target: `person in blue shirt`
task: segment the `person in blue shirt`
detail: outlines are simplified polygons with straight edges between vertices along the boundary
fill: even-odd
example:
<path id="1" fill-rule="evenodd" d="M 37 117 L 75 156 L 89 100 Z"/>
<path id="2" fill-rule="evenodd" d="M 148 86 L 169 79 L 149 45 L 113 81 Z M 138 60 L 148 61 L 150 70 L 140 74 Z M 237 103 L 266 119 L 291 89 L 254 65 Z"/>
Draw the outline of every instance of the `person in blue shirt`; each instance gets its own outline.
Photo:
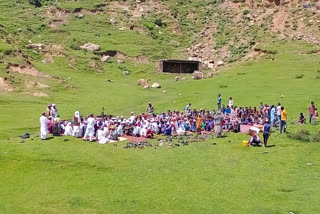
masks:
<path id="1" fill-rule="evenodd" d="M 222 101 L 221 94 L 218 94 L 218 101 L 217 99 L 218 110 L 221 110 L 221 103 Z"/>
<path id="2" fill-rule="evenodd" d="M 231 113 L 231 109 L 228 105 L 227 109 L 225 109 L 225 113 L 228 117 Z"/>
<path id="3" fill-rule="evenodd" d="M 268 120 L 267 119 L 264 125 L 263 137 L 264 139 L 264 147 L 267 147 L 267 142 L 269 137 L 271 133 L 271 126 Z"/>

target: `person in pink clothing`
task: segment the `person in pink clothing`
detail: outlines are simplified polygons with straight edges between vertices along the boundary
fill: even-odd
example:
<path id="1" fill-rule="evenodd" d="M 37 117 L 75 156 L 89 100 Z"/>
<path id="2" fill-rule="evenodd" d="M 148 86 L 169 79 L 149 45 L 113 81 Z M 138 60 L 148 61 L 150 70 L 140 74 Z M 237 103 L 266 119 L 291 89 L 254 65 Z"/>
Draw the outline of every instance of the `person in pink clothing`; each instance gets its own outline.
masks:
<path id="1" fill-rule="evenodd" d="M 311 105 L 309 107 L 308 111 L 310 116 L 309 123 L 312 123 L 313 126 L 315 122 L 315 117 L 314 119 L 315 113 L 315 106 L 313 101 L 311 101 Z"/>

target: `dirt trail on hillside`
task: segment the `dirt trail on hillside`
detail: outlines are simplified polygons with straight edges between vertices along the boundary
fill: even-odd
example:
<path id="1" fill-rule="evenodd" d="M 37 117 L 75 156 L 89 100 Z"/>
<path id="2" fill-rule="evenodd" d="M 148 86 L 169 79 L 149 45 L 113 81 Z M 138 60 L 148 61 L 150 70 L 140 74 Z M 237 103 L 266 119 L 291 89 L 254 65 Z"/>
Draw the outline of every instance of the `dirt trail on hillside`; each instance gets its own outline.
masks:
<path id="1" fill-rule="evenodd" d="M 41 83 L 39 82 L 35 82 L 29 81 L 31 82 L 25 82 L 25 87 L 28 88 L 37 88 L 42 89 L 49 88 L 49 86 Z"/>

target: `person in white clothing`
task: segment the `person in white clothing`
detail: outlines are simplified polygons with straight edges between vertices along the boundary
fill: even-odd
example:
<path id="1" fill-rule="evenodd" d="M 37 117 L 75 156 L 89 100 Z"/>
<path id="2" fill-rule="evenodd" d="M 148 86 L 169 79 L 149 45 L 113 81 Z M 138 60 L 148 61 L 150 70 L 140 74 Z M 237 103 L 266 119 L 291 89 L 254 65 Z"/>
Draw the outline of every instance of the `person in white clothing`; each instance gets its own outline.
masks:
<path id="1" fill-rule="evenodd" d="M 77 137 L 79 136 L 80 128 L 81 120 L 79 111 L 76 111 L 73 119 L 74 123 L 73 124 L 73 131 L 72 136 Z"/>
<path id="2" fill-rule="evenodd" d="M 97 131 L 97 135 L 99 144 L 105 144 L 110 142 L 110 141 L 105 135 L 104 128 L 102 127 Z"/>
<path id="3" fill-rule="evenodd" d="M 47 118 L 45 114 L 46 113 L 42 113 L 42 116 L 40 118 L 40 124 L 41 140 L 46 140 L 46 136 L 48 132 L 47 123 Z"/>
<path id="4" fill-rule="evenodd" d="M 278 103 L 278 107 L 276 109 L 277 118 L 279 125 L 281 122 L 281 105 L 282 104 Z"/>
<path id="5" fill-rule="evenodd" d="M 72 136 L 73 132 L 72 125 L 71 127 L 71 122 L 68 122 L 65 128 L 65 130 L 64 135 L 67 136 Z"/>
<path id="6" fill-rule="evenodd" d="M 229 102 L 229 106 L 230 108 L 234 105 L 232 97 L 230 97 Z"/>
<path id="7" fill-rule="evenodd" d="M 89 135 L 89 139 L 91 143 L 93 140 L 94 132 L 94 128 L 95 120 L 93 116 L 93 114 L 91 114 L 87 120 L 87 128 L 84 136 L 83 139 L 86 140 Z"/>

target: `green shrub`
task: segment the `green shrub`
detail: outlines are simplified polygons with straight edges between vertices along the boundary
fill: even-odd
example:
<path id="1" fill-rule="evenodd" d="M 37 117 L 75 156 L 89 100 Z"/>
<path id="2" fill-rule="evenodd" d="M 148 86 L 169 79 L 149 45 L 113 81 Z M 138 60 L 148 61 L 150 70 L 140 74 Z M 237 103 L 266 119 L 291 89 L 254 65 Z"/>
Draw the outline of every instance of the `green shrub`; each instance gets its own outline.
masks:
<path id="1" fill-rule="evenodd" d="M 289 137 L 296 140 L 308 142 L 310 141 L 310 132 L 308 130 L 302 129 L 298 131 L 297 132 L 288 134 Z"/>
<path id="2" fill-rule="evenodd" d="M 302 74 L 297 74 L 296 77 L 296 79 L 301 79 L 305 76 Z"/>
<path id="3" fill-rule="evenodd" d="M 320 142 L 320 132 L 316 133 L 313 137 L 313 142 Z"/>

